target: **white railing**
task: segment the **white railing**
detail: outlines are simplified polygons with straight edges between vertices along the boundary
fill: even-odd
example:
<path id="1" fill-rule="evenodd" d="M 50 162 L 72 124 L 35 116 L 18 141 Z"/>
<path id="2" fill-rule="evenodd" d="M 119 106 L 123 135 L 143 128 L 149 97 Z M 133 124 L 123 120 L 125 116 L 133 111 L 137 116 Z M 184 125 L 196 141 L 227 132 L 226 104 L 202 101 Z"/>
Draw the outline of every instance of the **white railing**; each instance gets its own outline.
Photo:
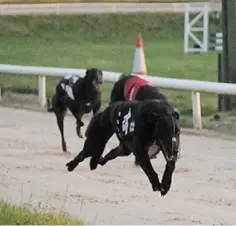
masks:
<path id="1" fill-rule="evenodd" d="M 105 2 L 101 3 L 97 2 L 98 3 L 87 3 L 53 3 L 47 4 L 49 3 L 41 4 L 0 4 L 0 15 L 43 15 L 47 14 L 62 15 L 71 14 L 76 15 L 83 14 L 118 13 L 126 13 L 149 12 L 175 12 L 180 13 L 185 11 L 185 7 L 186 3 L 168 3 L 164 4 L 156 3 L 143 3 L 137 2 L 133 3 L 123 2 L 125 3 L 117 2 L 109 3 Z M 193 7 L 201 7 L 208 3 L 210 9 L 208 10 L 221 11 L 221 4 L 214 1 L 210 2 L 193 2 L 189 4 Z"/>
<path id="2" fill-rule="evenodd" d="M 200 91 L 209 93 L 222 94 L 236 95 L 236 84 L 222 83 L 203 81 L 180 79 L 169 78 L 153 76 L 139 76 L 144 78 L 152 83 L 158 87 L 166 88 L 175 89 L 187 90 L 192 92 L 192 100 L 193 122 L 194 128 L 201 129 L 202 127 L 201 109 L 200 98 Z M 39 102 L 41 106 L 45 106 L 46 102 L 46 76 L 62 76 L 66 74 L 74 74 L 83 76 L 85 73 L 85 69 L 58 68 L 52 67 L 40 67 L 24 66 L 20 66 L 4 64 L 0 64 L 0 73 L 8 73 L 30 75 L 39 75 L 38 90 Z M 119 78 L 121 74 L 116 72 L 103 71 L 104 81 L 109 82 L 116 82 Z"/>

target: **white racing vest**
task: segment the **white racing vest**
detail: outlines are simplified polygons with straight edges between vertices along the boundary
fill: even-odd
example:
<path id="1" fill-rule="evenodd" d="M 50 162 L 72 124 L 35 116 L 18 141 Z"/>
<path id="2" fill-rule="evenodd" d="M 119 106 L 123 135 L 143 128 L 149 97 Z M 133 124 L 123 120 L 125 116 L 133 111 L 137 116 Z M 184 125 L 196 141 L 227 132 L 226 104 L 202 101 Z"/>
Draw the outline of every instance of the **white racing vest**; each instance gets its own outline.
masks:
<path id="1" fill-rule="evenodd" d="M 68 84 L 62 83 L 61 82 L 61 86 L 63 89 L 72 100 L 76 100 L 75 99 L 73 91 L 73 86 L 80 77 L 75 75 L 65 75 L 67 76 L 63 77 L 63 79 L 68 80 Z"/>

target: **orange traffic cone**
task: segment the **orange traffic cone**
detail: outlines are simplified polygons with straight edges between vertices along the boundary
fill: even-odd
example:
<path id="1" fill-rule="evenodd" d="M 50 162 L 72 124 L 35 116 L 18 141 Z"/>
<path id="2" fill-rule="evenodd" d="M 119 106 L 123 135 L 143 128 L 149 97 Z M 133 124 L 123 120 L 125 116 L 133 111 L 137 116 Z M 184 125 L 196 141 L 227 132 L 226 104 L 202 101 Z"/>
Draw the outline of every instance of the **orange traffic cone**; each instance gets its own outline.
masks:
<path id="1" fill-rule="evenodd" d="M 139 34 L 137 38 L 136 45 L 135 53 L 134 55 L 133 68 L 133 72 L 134 74 L 145 75 L 147 74 L 147 71 L 146 66 L 144 53 L 143 46 L 143 41 L 141 35 Z"/>

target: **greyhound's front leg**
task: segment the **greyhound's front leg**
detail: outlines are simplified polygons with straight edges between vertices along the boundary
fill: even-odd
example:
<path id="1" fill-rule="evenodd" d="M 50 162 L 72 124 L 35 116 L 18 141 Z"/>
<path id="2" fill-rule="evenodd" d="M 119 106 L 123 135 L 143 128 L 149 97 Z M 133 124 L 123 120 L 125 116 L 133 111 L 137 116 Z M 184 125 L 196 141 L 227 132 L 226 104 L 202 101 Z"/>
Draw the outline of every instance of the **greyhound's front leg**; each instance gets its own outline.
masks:
<path id="1" fill-rule="evenodd" d="M 83 136 L 81 132 L 81 127 L 85 125 L 84 124 L 81 120 L 81 119 L 83 115 L 82 111 L 81 113 L 77 113 L 76 116 L 76 129 L 77 135 L 81 138 L 83 138 Z"/>
<path id="2" fill-rule="evenodd" d="M 158 175 L 153 168 L 148 154 L 148 149 L 146 145 L 142 145 L 142 144 L 140 141 L 139 137 L 135 137 L 133 140 L 133 151 L 139 163 L 139 164 L 147 176 L 152 186 L 153 191 L 160 191 L 161 187 L 160 181 L 159 180 Z"/>
<path id="3" fill-rule="evenodd" d="M 83 115 L 83 111 L 80 109 L 77 110 L 76 108 L 76 110 L 72 109 L 71 111 L 74 116 L 76 119 L 76 132 L 78 136 L 78 137 L 83 138 L 83 136 L 81 132 L 81 127 L 85 126 L 84 125 L 84 124 L 81 120 L 81 119 Z"/>
<path id="4" fill-rule="evenodd" d="M 172 176 L 175 169 L 175 161 L 167 161 L 165 168 L 165 170 L 162 178 L 161 187 L 161 195 L 163 196 L 167 194 L 171 186 L 172 180 Z"/>
<path id="5" fill-rule="evenodd" d="M 73 115 L 76 119 L 76 129 L 77 135 L 81 138 L 83 138 L 80 128 L 85 125 L 84 124 L 81 120 L 82 117 L 84 112 L 83 111 L 82 106 L 81 108 L 82 104 L 80 101 L 77 101 L 73 100 L 67 96 L 64 96 L 62 99 L 62 100 L 64 103 L 69 109 Z"/>

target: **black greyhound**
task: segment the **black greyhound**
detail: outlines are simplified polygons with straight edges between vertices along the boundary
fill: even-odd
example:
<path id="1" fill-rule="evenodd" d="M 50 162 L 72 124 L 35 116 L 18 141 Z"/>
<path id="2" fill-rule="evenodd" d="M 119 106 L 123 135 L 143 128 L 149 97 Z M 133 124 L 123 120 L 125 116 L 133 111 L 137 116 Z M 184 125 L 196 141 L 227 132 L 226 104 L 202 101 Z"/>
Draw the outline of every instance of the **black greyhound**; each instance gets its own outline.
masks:
<path id="1" fill-rule="evenodd" d="M 64 136 L 64 119 L 67 109 L 68 108 L 76 119 L 76 130 L 77 134 L 80 138 L 84 138 L 81 132 L 81 128 L 84 124 L 81 120 L 82 116 L 87 113 L 93 111 L 93 114 L 97 113 L 100 109 L 101 105 L 101 86 L 103 82 L 103 75 L 102 70 L 95 68 L 91 68 L 86 70 L 86 74 L 83 78 L 79 76 L 73 75 L 68 75 L 62 78 L 58 83 L 56 87 L 54 95 L 52 96 L 51 103 L 52 107 L 51 110 L 55 113 L 57 121 L 61 136 L 62 149 L 65 153 L 67 150 L 66 142 Z"/>
<path id="2" fill-rule="evenodd" d="M 132 75 L 124 76 L 126 75 L 121 75 L 121 77 L 114 85 L 111 91 L 110 98 L 110 103 L 113 103 L 117 101 L 135 100 L 139 100 L 141 101 L 155 99 L 164 100 L 168 99 L 161 93 L 160 93 L 159 89 L 140 77 Z M 158 150 L 158 149 L 154 151 L 150 149 L 149 152 L 149 156 L 151 159 L 156 157 L 160 150 Z M 139 164 L 137 160 L 137 158 L 135 158 L 135 164 L 137 165 Z"/>
<path id="3" fill-rule="evenodd" d="M 123 74 L 117 82 L 113 85 L 110 96 L 110 103 L 112 103 L 117 101 L 136 100 L 142 100 L 140 101 L 154 99 L 166 100 L 167 98 L 161 93 L 160 92 L 158 88 L 154 86 L 143 78 L 133 75 L 129 75 L 127 76 Z"/>
<path id="4" fill-rule="evenodd" d="M 176 162 L 177 161 L 180 138 L 180 127 L 178 122 L 179 116 L 174 110 L 166 101 L 154 100 L 149 100 L 145 101 L 134 101 L 118 102 L 110 105 L 105 110 L 94 115 L 89 124 L 86 131 L 86 139 L 82 151 L 71 161 L 66 164 L 68 171 L 73 171 L 77 166 L 81 162 L 87 157 L 91 157 L 90 164 L 90 169 L 92 170 L 96 169 L 98 164 L 105 165 L 106 162 L 119 156 L 128 156 L 133 152 L 145 174 L 146 174 L 152 186 L 153 191 L 160 191 L 162 195 L 166 195 L 170 188 L 172 180 L 172 175 L 174 171 Z M 149 146 L 155 143 L 162 148 L 161 149 L 166 161 L 165 169 L 161 183 L 160 182 L 157 174 L 153 168 L 148 155 Z M 116 134 L 120 142 L 119 146 L 111 150 L 105 157 L 101 157 L 104 151 L 106 144 L 114 133 Z"/>

